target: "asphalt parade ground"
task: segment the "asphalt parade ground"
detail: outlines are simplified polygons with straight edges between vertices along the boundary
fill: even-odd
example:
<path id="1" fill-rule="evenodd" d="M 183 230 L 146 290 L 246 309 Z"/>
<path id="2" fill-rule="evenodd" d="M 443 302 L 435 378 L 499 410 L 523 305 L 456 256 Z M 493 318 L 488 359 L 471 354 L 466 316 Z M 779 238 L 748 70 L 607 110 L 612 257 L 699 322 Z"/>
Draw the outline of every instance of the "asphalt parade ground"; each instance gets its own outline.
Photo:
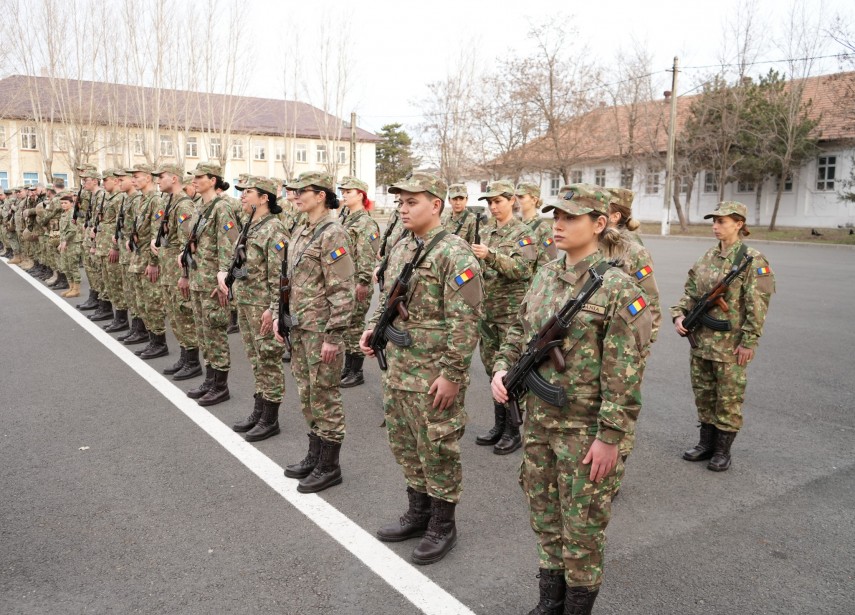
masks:
<path id="1" fill-rule="evenodd" d="M 381 390 L 376 362 L 367 362 L 366 385 L 343 391 L 348 430 L 342 453 L 343 484 L 316 495 L 300 495 L 281 468 L 304 457 L 307 441 L 294 382 L 286 368 L 286 395 L 280 417 L 282 434 L 252 446 L 229 428 L 250 412 L 254 387 L 239 335 L 232 335 L 231 401 L 204 410 L 182 394 L 199 380 L 176 383 L 159 374 L 178 357 L 178 344 L 168 332 L 170 356 L 144 363 L 72 307 L 86 297 L 66 301 L 14 266 L 0 263 L 0 614 L 83 613 L 486 614 L 526 614 L 537 602 L 535 539 L 517 478 L 521 452 L 503 458 L 474 443 L 475 434 L 487 429 L 493 416 L 487 376 L 476 356 L 466 403 L 470 418 L 463 441 L 464 493 L 457 511 L 459 544 L 443 561 L 423 568 L 408 563 L 415 541 L 386 545 L 373 539 L 375 529 L 404 512 L 406 486 L 387 446 L 382 421 Z M 848 614 L 855 606 L 855 249 L 749 242 L 767 255 L 778 282 L 757 356 L 749 369 L 744 428 L 734 442 L 732 469 L 719 475 L 678 457 L 697 440 L 696 418 L 689 381 L 689 344 L 674 333 L 667 318 L 648 363 L 637 441 L 609 527 L 605 579 L 595 614 Z M 679 296 L 688 269 L 713 241 L 647 238 L 665 311 Z"/>

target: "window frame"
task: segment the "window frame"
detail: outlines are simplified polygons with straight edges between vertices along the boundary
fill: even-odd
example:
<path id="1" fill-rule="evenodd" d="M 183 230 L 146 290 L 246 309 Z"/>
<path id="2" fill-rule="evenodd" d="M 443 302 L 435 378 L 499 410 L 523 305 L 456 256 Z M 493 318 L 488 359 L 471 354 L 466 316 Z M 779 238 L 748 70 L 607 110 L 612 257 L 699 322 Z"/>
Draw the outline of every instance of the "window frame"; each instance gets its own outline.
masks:
<path id="1" fill-rule="evenodd" d="M 549 191 L 551 198 L 559 195 L 561 184 L 561 179 L 558 175 L 554 175 L 550 177 L 550 182 Z"/>
<path id="2" fill-rule="evenodd" d="M 348 163 L 348 154 L 347 150 L 348 150 L 347 146 L 342 145 L 338 145 L 336 150 L 337 160 L 337 164 L 344 165 Z"/>
<path id="3" fill-rule="evenodd" d="M 37 130 L 35 126 L 22 126 L 20 131 L 21 141 L 21 151 L 38 151 L 38 147 Z M 25 139 L 26 137 L 28 142 L 30 136 L 32 139 L 32 147 L 25 146 Z"/>
<path id="4" fill-rule="evenodd" d="M 717 183 L 718 179 L 715 172 L 711 171 L 704 171 L 703 194 L 717 194 L 719 190 L 718 184 Z"/>
<path id="5" fill-rule="evenodd" d="M 159 151 L 161 157 L 175 157 L 175 141 L 172 135 L 165 135 L 161 134 L 159 137 Z M 167 150 L 169 151 L 164 151 L 164 145 L 168 145 Z"/>
<path id="6" fill-rule="evenodd" d="M 605 168 L 599 168 L 594 170 L 594 185 L 601 187 L 605 187 L 606 183 L 606 177 L 607 173 Z"/>
<path id="7" fill-rule="evenodd" d="M 570 174 L 571 184 L 583 183 L 584 175 L 583 170 L 571 170 Z"/>
<path id="8" fill-rule="evenodd" d="M 817 191 L 826 192 L 835 190 L 836 177 L 837 159 L 837 154 L 831 155 L 817 156 L 817 166 L 816 187 Z M 828 177 L 828 170 L 831 170 L 831 178 Z"/>
<path id="9" fill-rule="evenodd" d="M 232 159 L 240 160 L 244 160 L 243 139 L 233 139 L 231 145 L 231 155 Z"/>
<path id="10" fill-rule="evenodd" d="M 295 149 L 295 162 L 302 163 L 308 163 L 308 148 L 307 144 L 303 143 L 301 144 L 296 144 Z"/>
<path id="11" fill-rule="evenodd" d="M 644 185 L 645 195 L 659 195 L 661 192 L 662 180 L 661 182 L 662 169 L 655 169 L 647 168 L 645 176 L 645 181 Z"/>
<path id="12" fill-rule="evenodd" d="M 190 158 L 198 158 L 199 146 L 198 138 L 195 136 L 186 136 L 185 139 L 185 157 Z M 191 145 L 193 150 L 191 153 Z"/>
<path id="13" fill-rule="evenodd" d="M 220 159 L 222 155 L 222 139 L 219 137 L 209 137 L 208 141 L 209 149 L 208 154 L 209 159 Z"/>
<path id="14" fill-rule="evenodd" d="M 266 148 L 266 144 L 253 144 L 253 161 L 267 161 Z"/>
<path id="15" fill-rule="evenodd" d="M 25 172 L 22 174 L 23 178 L 23 186 L 31 186 L 39 184 L 39 172 Z"/>
<path id="16" fill-rule="evenodd" d="M 328 152 L 327 148 L 325 144 L 317 144 L 315 149 L 316 155 L 316 164 L 328 164 Z"/>

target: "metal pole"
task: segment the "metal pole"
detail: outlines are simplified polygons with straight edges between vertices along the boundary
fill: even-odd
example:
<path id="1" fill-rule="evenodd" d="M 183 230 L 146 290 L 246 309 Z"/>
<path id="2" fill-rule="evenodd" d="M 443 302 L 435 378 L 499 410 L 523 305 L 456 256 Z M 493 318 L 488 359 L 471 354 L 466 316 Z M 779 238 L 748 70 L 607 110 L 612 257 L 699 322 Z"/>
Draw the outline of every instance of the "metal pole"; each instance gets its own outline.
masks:
<path id="1" fill-rule="evenodd" d="M 661 227 L 661 235 L 668 235 L 670 232 L 670 207 L 673 196 L 673 189 L 674 185 L 673 176 L 675 157 L 676 127 L 677 107 L 677 90 L 678 58 L 675 56 L 673 61 L 670 118 L 669 137 L 666 162 L 664 199 L 663 208 L 663 215 Z"/>
<path id="2" fill-rule="evenodd" d="M 356 162 L 356 113 L 352 111 L 350 122 L 351 133 L 350 136 L 350 175 L 355 177 L 357 173 Z"/>

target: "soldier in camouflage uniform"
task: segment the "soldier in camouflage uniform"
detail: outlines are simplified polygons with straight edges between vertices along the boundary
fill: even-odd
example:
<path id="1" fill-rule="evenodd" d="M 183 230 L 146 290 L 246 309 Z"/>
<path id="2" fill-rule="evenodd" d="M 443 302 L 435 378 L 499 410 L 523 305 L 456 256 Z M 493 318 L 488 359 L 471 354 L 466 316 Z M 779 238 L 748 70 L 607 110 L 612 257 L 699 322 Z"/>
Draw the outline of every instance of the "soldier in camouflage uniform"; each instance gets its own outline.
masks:
<path id="1" fill-rule="evenodd" d="M 455 510 L 462 488 L 462 470 L 459 441 L 463 434 L 467 418 L 464 405 L 471 361 L 478 339 L 476 325 L 479 319 L 482 300 L 482 282 L 480 266 L 466 242 L 443 228 L 441 215 L 447 190 L 444 182 L 437 176 L 425 173 L 415 173 L 390 187 L 389 192 L 401 196 L 404 224 L 413 233 L 393 248 L 388 269 L 390 283 L 369 325 L 373 330 L 384 312 L 393 281 L 414 257 L 418 244 L 424 245 L 410 283 L 413 290 L 407 300 L 408 321 L 396 321 L 396 327 L 408 332 L 412 338 L 411 346 L 399 347 L 390 342 L 387 346 L 388 366 L 384 380 L 384 407 L 389 443 L 396 460 L 402 466 L 407 485 L 409 508 L 398 520 L 378 530 L 377 535 L 381 541 L 396 542 L 415 537 L 423 537 L 413 552 L 412 559 L 416 564 L 429 564 L 441 560 L 456 544 Z M 369 345 L 370 330 L 362 334 L 361 348 L 369 357 L 374 354 Z"/>
<path id="2" fill-rule="evenodd" d="M 275 339 L 273 329 L 273 313 L 278 306 L 280 276 L 284 254 L 289 238 L 287 229 L 277 216 L 281 211 L 276 198 L 277 182 L 263 177 L 248 176 L 236 187 L 241 190 L 244 215 L 241 225 L 249 224 L 244 251 L 244 262 L 239 275 L 236 271 L 232 287 L 245 349 L 252 367 L 255 387 L 253 412 L 245 419 L 232 425 L 235 432 L 244 433 L 247 441 L 260 441 L 280 433 L 278 420 L 279 409 L 284 393 L 284 367 L 281 360 L 282 344 Z M 226 281 L 228 271 L 220 271 L 217 276 L 220 289 L 228 292 Z"/>
<path id="3" fill-rule="evenodd" d="M 489 375 L 502 341 L 511 325 L 515 322 L 521 301 L 526 291 L 536 263 L 537 249 L 529 227 L 513 216 L 514 197 L 515 187 L 511 181 L 502 180 L 490 183 L 486 192 L 478 199 L 488 201 L 492 216 L 487 223 L 481 225 L 481 243 L 471 246 L 475 254 L 482 261 L 485 300 L 483 313 L 479 326 L 481 359 Z M 510 454 L 521 446 L 519 428 L 506 419 L 507 407 L 494 401 L 494 425 L 488 433 L 475 437 L 478 445 L 493 445 L 493 453 L 502 455 Z"/>
<path id="4" fill-rule="evenodd" d="M 278 204 L 281 206 L 282 210 L 278 217 L 289 232 L 293 231 L 296 227 L 298 223 L 299 211 L 295 205 L 296 199 L 296 192 L 287 188 L 287 181 L 283 181 L 281 192 L 283 193 L 281 198 L 277 199 Z"/>
<path id="5" fill-rule="evenodd" d="M 66 292 L 61 293 L 61 297 L 70 298 L 80 296 L 80 287 L 81 277 L 79 267 L 82 251 L 82 243 L 83 235 L 82 220 L 73 220 L 75 194 L 69 191 L 64 191 L 59 194 L 60 204 L 63 212 L 60 218 L 59 230 L 61 242 L 59 246 L 60 266 L 63 272 L 70 283 L 69 288 Z"/>
<path id="6" fill-rule="evenodd" d="M 99 298 L 103 283 L 102 273 L 100 269 L 100 261 L 95 255 L 94 251 L 95 245 L 90 233 L 90 228 L 96 209 L 106 197 L 105 191 L 100 187 L 101 175 L 93 165 L 82 165 L 77 167 L 82 189 L 78 193 L 78 223 L 83 225 L 82 242 L 84 269 L 89 287 L 89 294 L 87 300 L 76 307 L 82 311 L 93 310 L 99 307 Z"/>
<path id="7" fill-rule="evenodd" d="M 306 224 L 297 228 L 293 234 L 288 255 L 288 269 L 291 286 L 290 309 L 292 352 L 291 370 L 298 387 L 302 412 L 309 428 L 309 450 L 304 460 L 286 467 L 285 476 L 301 479 L 297 489 L 302 493 L 317 492 L 342 482 L 339 455 L 345 432 L 345 419 L 339 386 L 344 350 L 344 335 L 349 324 L 354 302 L 354 264 L 351 258 L 347 233 L 330 211 L 339 208 L 334 177 L 324 173 L 304 173 L 300 180 L 287 186 L 298 193 L 297 206 L 306 217 Z M 279 315 L 277 303 L 273 320 Z"/>
<path id="8" fill-rule="evenodd" d="M 21 251 L 21 261 L 19 265 L 23 270 L 28 271 L 35 267 L 35 264 L 31 257 L 32 251 L 32 243 L 30 237 L 30 232 L 28 226 L 28 218 L 24 217 L 28 206 L 28 196 L 26 186 L 18 187 L 14 216 L 15 231 L 19 239 Z"/>
<path id="9" fill-rule="evenodd" d="M 103 288 L 100 294 L 100 304 L 98 310 L 89 318 L 93 321 L 115 320 L 114 310 L 127 310 L 128 305 L 123 282 L 119 248 L 115 235 L 117 220 L 125 201 L 125 194 L 119 189 L 127 175 L 122 169 L 112 168 L 103 172 L 106 197 L 97 205 L 92 224 L 92 234 L 96 242 L 96 255 L 100 260 L 103 277 Z"/>
<path id="10" fill-rule="evenodd" d="M 652 317 L 643 292 L 624 271 L 609 264 L 597 246 L 607 225 L 608 194 L 577 184 L 557 204 L 544 207 L 544 211 L 554 210 L 554 241 L 564 255 L 539 269 L 520 308 L 517 322 L 511 327 L 493 366 L 492 394 L 497 401 L 506 402 L 508 397 L 502 381 L 508 370 L 519 358 L 531 336 L 589 281 L 588 268 L 595 267 L 605 281 L 574 319 L 561 347 L 567 369 L 560 373 L 549 360 L 537 368 L 542 379 L 567 391 L 569 400 L 564 407 L 552 406 L 529 392 L 520 401 L 525 411 L 523 460 L 520 475 L 521 486 L 528 499 L 531 525 L 538 538 L 540 601 L 532 614 L 590 614 L 602 580 L 605 530 L 610 518 L 612 498 L 619 486 L 625 468 L 618 452 L 621 440 L 633 430 L 641 405 L 641 372 L 638 367 L 647 351 L 652 329 Z"/>
<path id="11" fill-rule="evenodd" d="M 115 249 L 119 252 L 119 264 L 121 268 L 122 305 L 127 307 L 120 307 L 118 302 L 114 301 L 114 319 L 103 329 L 109 333 L 129 331 L 123 335 L 117 336 L 120 341 L 126 341 L 131 336 L 129 324 L 129 317 L 134 318 L 139 315 L 134 288 L 134 280 L 135 276 L 130 270 L 130 266 L 132 254 L 128 246 L 128 240 L 137 208 L 142 196 L 135 188 L 132 169 L 122 169 L 123 175 L 120 179 L 119 189 L 123 197 L 123 201 L 118 206 L 114 236 Z M 139 356 L 141 350 L 134 353 Z"/>
<path id="12" fill-rule="evenodd" d="M 61 242 L 59 228 L 62 211 L 57 192 L 64 190 L 64 181 L 59 177 L 55 182 L 53 187 L 48 192 L 48 197 L 43 203 L 43 210 L 41 216 L 41 220 L 46 232 L 46 261 L 49 268 L 53 271 L 53 275 L 44 281 L 47 286 L 55 290 L 68 290 L 69 286 L 65 275 L 61 270 L 60 263 L 59 246 Z"/>
<path id="13" fill-rule="evenodd" d="M 704 217 L 713 219 L 713 231 L 719 243 L 700 258 L 690 270 L 683 296 L 670 310 L 676 331 L 681 335 L 687 334 L 682 321 L 698 299 L 720 282 L 731 269 L 740 265 L 744 258 L 754 258 L 729 287 L 723 298 L 729 309 L 726 313 L 716 306 L 709 313 L 713 318 L 727 320 L 731 326 L 730 331 L 716 331 L 700 325 L 693 333 L 698 346 L 691 350 L 691 378 L 700 424 L 700 442 L 682 455 L 688 461 L 711 459 L 707 467 L 714 471 L 726 471 L 731 463 L 730 449 L 736 434 L 743 425 L 742 406 L 747 381 L 746 370 L 761 336 L 771 296 L 775 291 L 774 275 L 766 258 L 758 251 L 745 245 L 741 239 L 749 234 L 746 225 L 747 209 L 744 204 L 730 201 L 720 203 L 715 211 Z"/>
<path id="14" fill-rule="evenodd" d="M 460 237 L 470 244 L 475 243 L 476 218 L 479 214 L 473 213 L 467 208 L 468 198 L 468 192 L 465 184 L 451 184 L 448 189 L 448 199 L 451 206 L 449 210 L 444 213 L 442 217 L 442 225 L 447 231 Z"/>
<path id="15" fill-rule="evenodd" d="M 0 226 L 2 226 L 4 233 L 4 242 L 6 249 L 4 256 L 8 259 L 10 264 L 17 264 L 20 260 L 19 252 L 20 248 L 14 226 L 14 211 L 15 199 L 13 190 L 9 189 L 4 191 L 4 199 L 2 209 L 0 212 Z"/>
<path id="16" fill-rule="evenodd" d="M 515 195 L 521 211 L 522 221 L 529 226 L 531 235 L 537 246 L 537 254 L 536 269 L 555 259 L 558 254 L 552 236 L 551 220 L 542 218 L 539 214 L 539 210 L 542 204 L 540 185 L 529 182 L 521 182 L 516 186 Z"/>
<path id="17" fill-rule="evenodd" d="M 359 347 L 359 339 L 365 327 L 365 317 L 373 295 L 373 287 L 372 276 L 377 264 L 377 254 L 380 244 L 380 232 L 377 224 L 368 211 L 372 204 L 367 195 L 368 185 L 355 177 L 344 177 L 340 186 L 344 204 L 350 211 L 343 224 L 349 236 L 351 253 L 355 268 L 355 280 L 356 284 L 354 309 L 345 336 L 345 365 L 341 375 L 340 387 L 350 388 L 364 383 L 363 365 L 364 357 Z"/>

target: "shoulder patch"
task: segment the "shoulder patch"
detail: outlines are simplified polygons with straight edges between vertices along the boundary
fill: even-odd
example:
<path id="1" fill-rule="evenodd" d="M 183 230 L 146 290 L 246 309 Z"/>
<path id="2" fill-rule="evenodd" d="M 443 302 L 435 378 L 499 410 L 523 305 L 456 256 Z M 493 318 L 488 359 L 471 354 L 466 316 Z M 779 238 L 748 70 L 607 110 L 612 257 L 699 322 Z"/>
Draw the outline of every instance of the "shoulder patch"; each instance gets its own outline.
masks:
<path id="1" fill-rule="evenodd" d="M 533 243 L 531 239 L 532 238 L 527 237 L 523 239 L 521 239 L 518 243 L 519 247 L 524 247 L 532 244 Z"/>
<path id="2" fill-rule="evenodd" d="M 285 247 L 286 243 L 284 240 L 281 240 L 274 245 L 274 249 L 278 252 L 280 252 Z"/>
<path id="3" fill-rule="evenodd" d="M 467 268 L 467 269 L 455 277 L 454 280 L 455 283 L 458 288 L 462 286 L 475 277 L 475 273 L 473 272 L 471 268 Z"/>
<path id="4" fill-rule="evenodd" d="M 330 253 L 330 258 L 334 261 L 338 260 L 341 257 L 348 253 L 347 252 L 346 248 L 342 246 L 338 248 Z"/>
<path id="5" fill-rule="evenodd" d="M 180 214 L 178 219 L 179 223 L 182 223 L 191 217 L 190 213 L 185 212 L 185 213 Z"/>
<path id="6" fill-rule="evenodd" d="M 543 245 L 544 247 L 548 247 L 552 245 L 554 242 L 553 238 L 549 237 L 543 241 Z"/>
<path id="7" fill-rule="evenodd" d="M 155 214 L 154 219 L 156 220 L 160 220 L 164 214 L 164 210 L 163 209 L 159 209 Z"/>
<path id="8" fill-rule="evenodd" d="M 373 232 L 369 238 L 369 241 L 372 242 L 376 241 L 379 237 L 379 232 Z"/>
<path id="9" fill-rule="evenodd" d="M 757 276 L 767 276 L 773 273 L 772 272 L 771 269 L 767 266 L 763 266 L 765 267 L 760 267 L 756 269 L 756 272 Z"/>
<path id="10" fill-rule="evenodd" d="M 643 280 L 652 274 L 653 270 L 651 266 L 646 266 L 635 272 L 634 277 L 639 281 Z"/>
<path id="11" fill-rule="evenodd" d="M 230 220 L 223 226 L 223 231 L 226 232 L 230 231 L 235 225 L 234 221 Z"/>
<path id="12" fill-rule="evenodd" d="M 635 300 L 628 305 L 627 308 L 631 316 L 636 316 L 644 310 L 647 306 L 646 301 L 643 296 L 638 296 Z"/>

